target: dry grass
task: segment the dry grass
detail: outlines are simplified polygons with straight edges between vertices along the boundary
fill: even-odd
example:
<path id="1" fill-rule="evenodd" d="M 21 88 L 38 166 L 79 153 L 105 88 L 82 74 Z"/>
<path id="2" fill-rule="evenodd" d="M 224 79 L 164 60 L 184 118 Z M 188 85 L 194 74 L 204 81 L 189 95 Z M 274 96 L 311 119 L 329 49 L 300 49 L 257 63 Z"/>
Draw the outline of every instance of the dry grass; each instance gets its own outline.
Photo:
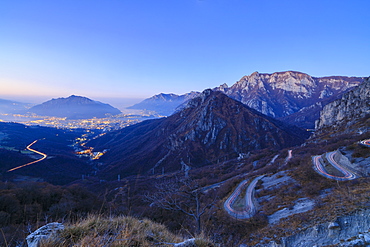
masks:
<path id="1" fill-rule="evenodd" d="M 177 236 L 169 232 L 164 226 L 145 219 L 141 220 L 131 217 L 123 217 L 105 218 L 97 215 L 88 217 L 88 218 L 77 223 L 65 226 L 65 229 L 57 233 L 42 243 L 40 247 L 64 247 L 69 246 L 78 247 L 93 247 L 108 246 L 106 247 L 139 246 L 145 247 L 154 246 L 174 246 L 170 243 L 175 243 L 182 242 L 183 238 Z M 201 247 L 209 246 L 213 246 L 211 242 L 202 236 L 200 236 L 196 241 L 197 246 Z"/>

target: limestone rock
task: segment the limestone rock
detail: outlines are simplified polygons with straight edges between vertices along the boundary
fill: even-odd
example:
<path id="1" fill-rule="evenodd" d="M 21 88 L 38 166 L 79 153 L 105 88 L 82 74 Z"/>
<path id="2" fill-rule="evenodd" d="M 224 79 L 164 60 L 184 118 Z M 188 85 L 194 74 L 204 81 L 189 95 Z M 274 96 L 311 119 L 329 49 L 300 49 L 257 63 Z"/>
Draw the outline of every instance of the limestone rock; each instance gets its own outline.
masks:
<path id="1" fill-rule="evenodd" d="M 267 245 L 257 245 L 257 246 L 280 247 L 301 247 L 324 246 L 369 246 L 370 242 L 370 235 L 369 231 L 370 227 L 370 209 L 355 212 L 350 215 L 347 215 L 339 217 L 333 222 L 328 222 L 320 224 L 302 231 L 296 234 L 280 239 L 280 243 L 272 242 Z"/>
<path id="2" fill-rule="evenodd" d="M 54 223 L 50 223 L 41 227 L 29 235 L 28 235 L 26 239 L 27 241 L 28 247 L 39 247 L 40 245 L 40 241 L 49 237 L 54 233 L 57 231 L 62 230 L 64 229 L 64 225 L 60 223 L 56 222 L 52 222 Z"/>
<path id="3" fill-rule="evenodd" d="M 332 127 L 345 126 L 350 126 L 358 120 L 370 114 L 370 76 L 361 84 L 356 88 L 346 93 L 339 99 L 329 104 L 324 107 L 320 114 L 320 118 L 316 124 L 316 129 L 318 129 L 330 126 Z"/>

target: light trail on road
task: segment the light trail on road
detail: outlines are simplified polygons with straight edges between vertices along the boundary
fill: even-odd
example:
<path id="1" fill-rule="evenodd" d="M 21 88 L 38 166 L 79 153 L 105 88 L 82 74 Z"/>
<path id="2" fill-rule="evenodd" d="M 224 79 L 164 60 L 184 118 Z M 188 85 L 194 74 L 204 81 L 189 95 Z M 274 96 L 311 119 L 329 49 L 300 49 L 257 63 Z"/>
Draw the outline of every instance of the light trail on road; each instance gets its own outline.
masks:
<path id="1" fill-rule="evenodd" d="M 288 155 L 285 160 L 284 163 L 284 165 L 286 165 L 292 157 L 292 150 L 288 150 Z"/>
<path id="2" fill-rule="evenodd" d="M 315 170 L 320 174 L 328 178 L 338 180 L 344 181 L 345 180 L 352 180 L 358 177 L 357 176 L 357 175 L 353 173 L 337 163 L 334 159 L 334 156 L 337 151 L 333 151 L 335 152 L 330 152 L 326 154 L 327 159 L 331 165 L 343 174 L 345 176 L 337 176 L 327 173 L 327 172 L 323 166 L 323 159 L 321 155 L 313 156 L 312 159 L 314 167 Z"/>
<path id="3" fill-rule="evenodd" d="M 235 210 L 232 206 L 235 202 L 237 198 L 241 193 L 242 189 L 249 181 L 250 180 L 243 180 L 237 187 L 227 200 L 225 201 L 224 206 L 225 209 L 228 213 L 231 216 L 238 219 L 245 219 L 250 218 L 255 214 L 256 208 L 253 201 L 254 201 L 253 195 L 254 193 L 254 189 L 257 183 L 264 175 L 263 175 L 256 178 L 251 182 L 246 190 L 245 201 L 246 204 L 244 210 L 240 211 Z"/>
<path id="4" fill-rule="evenodd" d="M 367 147 L 370 147 L 370 139 L 368 139 L 360 141 L 360 144 Z"/>
<path id="5" fill-rule="evenodd" d="M 37 142 L 39 140 L 36 140 L 30 144 L 26 147 L 26 149 L 35 153 L 42 155 L 43 157 L 39 159 L 28 163 L 11 169 L 6 172 L 10 172 L 30 165 L 41 161 L 45 159 L 46 157 L 47 159 L 47 155 L 43 153 L 38 151 L 31 148 L 31 146 Z"/>

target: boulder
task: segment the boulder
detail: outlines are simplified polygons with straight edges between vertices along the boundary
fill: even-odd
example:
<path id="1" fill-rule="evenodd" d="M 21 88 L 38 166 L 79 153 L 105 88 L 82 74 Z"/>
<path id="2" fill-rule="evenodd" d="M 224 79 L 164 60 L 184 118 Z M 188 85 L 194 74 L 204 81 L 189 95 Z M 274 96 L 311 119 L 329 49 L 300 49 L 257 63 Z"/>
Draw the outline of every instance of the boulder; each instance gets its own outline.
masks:
<path id="1" fill-rule="evenodd" d="M 64 225 L 60 223 L 56 222 L 52 222 L 54 223 L 50 223 L 41 227 L 26 237 L 28 247 L 39 247 L 40 245 L 40 241 L 49 237 L 54 233 L 57 231 L 62 230 L 64 229 Z"/>

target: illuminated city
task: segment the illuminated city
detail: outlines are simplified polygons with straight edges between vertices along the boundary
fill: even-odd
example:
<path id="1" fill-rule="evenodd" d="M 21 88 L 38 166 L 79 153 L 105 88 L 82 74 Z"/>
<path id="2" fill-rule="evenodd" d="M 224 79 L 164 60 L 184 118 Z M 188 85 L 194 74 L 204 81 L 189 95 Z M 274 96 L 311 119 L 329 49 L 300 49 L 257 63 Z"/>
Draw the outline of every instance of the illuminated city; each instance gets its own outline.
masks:
<path id="1" fill-rule="evenodd" d="M 27 125 L 37 125 L 41 126 L 50 127 L 70 129 L 96 129 L 104 131 L 108 131 L 120 129 L 147 119 L 156 118 L 150 112 L 142 112 L 139 114 L 120 114 L 115 116 L 111 116 L 104 118 L 80 119 L 71 119 L 55 117 L 43 116 L 32 115 L 10 114 L 0 114 L 0 121 L 13 122 L 21 123 Z"/>

